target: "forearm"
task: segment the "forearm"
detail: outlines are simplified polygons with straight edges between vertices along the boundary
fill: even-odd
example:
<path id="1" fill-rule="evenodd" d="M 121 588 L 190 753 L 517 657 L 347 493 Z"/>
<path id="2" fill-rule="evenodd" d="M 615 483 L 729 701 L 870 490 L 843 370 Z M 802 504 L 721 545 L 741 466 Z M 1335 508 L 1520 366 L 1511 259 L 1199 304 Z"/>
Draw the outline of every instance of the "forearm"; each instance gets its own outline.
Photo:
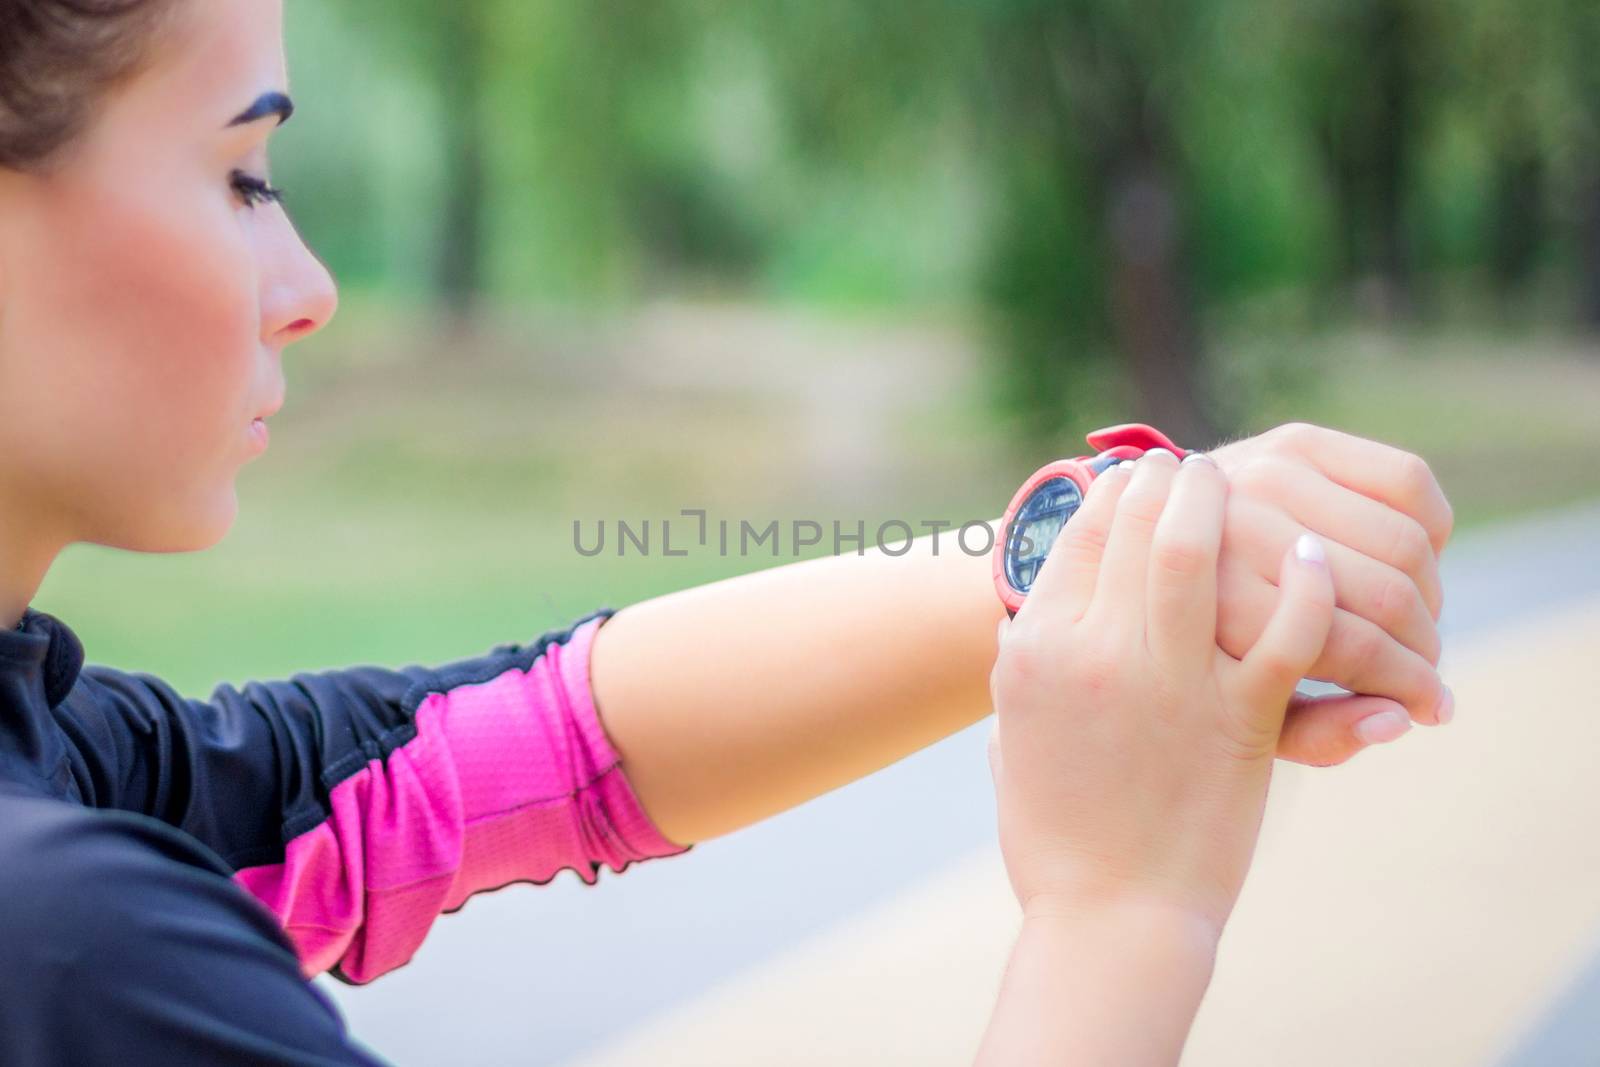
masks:
<path id="1" fill-rule="evenodd" d="M 666 837 L 684 845 L 730 832 L 873 772 L 985 716 L 990 710 L 987 681 L 996 651 L 995 626 L 1003 611 L 991 585 L 989 558 L 962 552 L 952 532 L 919 539 L 899 558 L 873 551 L 797 563 L 657 598 L 620 611 L 597 634 L 590 667 L 599 711 L 643 806 Z"/>
<path id="2" fill-rule="evenodd" d="M 1106 905 L 1085 910 L 1035 914 L 1026 917 L 976 1062 L 981 1067 L 1111 1065 L 1138 1067 L 1176 1064 L 1213 969 L 1215 936 L 1204 922 L 1166 909 Z"/>

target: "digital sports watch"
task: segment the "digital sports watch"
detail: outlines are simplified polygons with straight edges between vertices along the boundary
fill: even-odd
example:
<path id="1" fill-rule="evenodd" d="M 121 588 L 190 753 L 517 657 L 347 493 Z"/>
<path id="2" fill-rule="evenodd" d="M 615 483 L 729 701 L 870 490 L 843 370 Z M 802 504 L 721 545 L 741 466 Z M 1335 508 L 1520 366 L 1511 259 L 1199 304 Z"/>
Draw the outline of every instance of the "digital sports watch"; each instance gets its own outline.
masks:
<path id="1" fill-rule="evenodd" d="M 993 551 L 993 575 L 997 590 L 1011 617 L 1020 609 L 1058 534 L 1079 508 L 1093 480 L 1119 462 L 1138 458 L 1151 449 L 1166 449 L 1181 459 L 1189 454 L 1156 429 L 1143 424 L 1122 424 L 1088 433 L 1087 442 L 1096 455 L 1054 461 L 1038 469 L 1016 492 L 1005 512 Z"/>

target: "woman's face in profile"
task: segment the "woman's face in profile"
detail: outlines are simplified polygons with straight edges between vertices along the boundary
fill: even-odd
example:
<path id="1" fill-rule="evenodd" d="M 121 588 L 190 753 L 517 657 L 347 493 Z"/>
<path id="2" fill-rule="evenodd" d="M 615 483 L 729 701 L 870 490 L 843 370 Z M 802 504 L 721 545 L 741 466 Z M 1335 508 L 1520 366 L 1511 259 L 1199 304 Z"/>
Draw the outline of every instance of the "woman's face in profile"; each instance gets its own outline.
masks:
<path id="1" fill-rule="evenodd" d="M 328 322 L 337 306 L 333 279 L 299 238 L 281 205 L 259 195 L 268 174 L 268 139 L 280 120 L 272 111 L 236 122 L 267 93 L 287 93 L 280 0 L 168 0 L 181 5 L 173 28 L 159 40 L 151 67 L 101 100 L 87 128 L 47 172 L 0 172 L 0 492 L 25 501 L 58 536 L 151 552 L 202 548 L 222 538 L 236 514 L 235 475 L 264 447 L 258 419 L 283 402 L 282 351 Z"/>

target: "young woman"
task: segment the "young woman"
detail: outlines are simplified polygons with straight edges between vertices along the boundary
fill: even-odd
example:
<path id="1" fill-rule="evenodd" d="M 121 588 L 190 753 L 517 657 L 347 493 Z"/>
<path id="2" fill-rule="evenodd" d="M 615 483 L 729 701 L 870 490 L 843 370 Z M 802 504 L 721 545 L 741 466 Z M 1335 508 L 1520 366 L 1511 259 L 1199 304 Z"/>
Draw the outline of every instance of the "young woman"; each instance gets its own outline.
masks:
<path id="1" fill-rule="evenodd" d="M 0 0 L 0 618 L 0 702 L 0 1063 L 365 1063 L 305 976 L 326 971 L 363 983 L 409 960 L 437 916 L 487 888 L 673 855 L 871 772 L 988 714 L 1000 608 L 984 560 L 922 542 L 905 557 L 868 554 L 797 564 L 665 597 L 443 667 L 359 668 L 218 688 L 207 700 L 185 699 L 153 676 L 88 665 L 68 625 L 28 606 L 62 548 L 85 541 L 148 552 L 196 551 L 220 540 L 236 517 L 235 474 L 267 447 L 266 419 L 284 403 L 282 353 L 334 315 L 334 283 L 294 232 L 268 176 L 267 139 L 290 112 L 278 0 Z M 1437 677 L 1438 553 L 1450 533 L 1451 513 L 1426 465 L 1412 455 L 1330 431 L 1293 425 L 1212 453 L 1230 488 L 1219 513 L 1214 642 L 1222 654 L 1243 659 L 1271 630 L 1284 554 L 1308 530 L 1321 536 L 1336 602 L 1326 640 L 1305 672 L 1361 694 L 1290 705 L 1275 738 L 1278 756 L 1325 765 L 1450 715 L 1451 699 Z M 1103 819 L 1116 803 L 1085 789 L 1078 817 Z M 1076 711 L 1097 707 L 1098 675 L 1080 693 L 1057 696 Z"/>

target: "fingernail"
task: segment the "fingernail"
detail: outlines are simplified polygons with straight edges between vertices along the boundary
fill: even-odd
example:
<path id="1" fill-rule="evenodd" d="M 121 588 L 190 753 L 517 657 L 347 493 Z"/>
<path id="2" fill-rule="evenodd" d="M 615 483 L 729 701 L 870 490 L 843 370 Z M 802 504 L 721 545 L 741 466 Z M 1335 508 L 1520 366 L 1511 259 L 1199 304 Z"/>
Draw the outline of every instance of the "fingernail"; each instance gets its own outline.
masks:
<path id="1" fill-rule="evenodd" d="M 1191 452 L 1181 460 L 1181 464 L 1199 463 L 1203 462 L 1213 466 L 1217 466 L 1216 460 L 1207 453 L 1201 452 Z"/>
<path id="2" fill-rule="evenodd" d="M 1146 456 L 1164 456 L 1176 460 L 1177 456 L 1168 449 L 1158 447 L 1147 450 L 1144 454 Z"/>
<path id="3" fill-rule="evenodd" d="M 1319 566 L 1326 564 L 1326 553 L 1322 541 L 1312 533 L 1304 533 L 1296 540 L 1295 551 L 1297 558 L 1306 563 Z"/>
<path id="4" fill-rule="evenodd" d="M 1410 718 L 1399 710 L 1387 710 L 1364 718 L 1357 723 L 1354 729 L 1356 736 L 1363 744 L 1372 745 L 1392 742 L 1407 733 L 1411 727 Z"/>
<path id="5" fill-rule="evenodd" d="M 1125 468 L 1132 469 L 1138 461 L 1134 459 L 1126 459 L 1117 464 L 1117 468 Z"/>
<path id="6" fill-rule="evenodd" d="M 1455 700 L 1452 690 L 1445 685 L 1436 713 L 1437 724 L 1442 726 L 1451 722 L 1455 715 Z"/>

